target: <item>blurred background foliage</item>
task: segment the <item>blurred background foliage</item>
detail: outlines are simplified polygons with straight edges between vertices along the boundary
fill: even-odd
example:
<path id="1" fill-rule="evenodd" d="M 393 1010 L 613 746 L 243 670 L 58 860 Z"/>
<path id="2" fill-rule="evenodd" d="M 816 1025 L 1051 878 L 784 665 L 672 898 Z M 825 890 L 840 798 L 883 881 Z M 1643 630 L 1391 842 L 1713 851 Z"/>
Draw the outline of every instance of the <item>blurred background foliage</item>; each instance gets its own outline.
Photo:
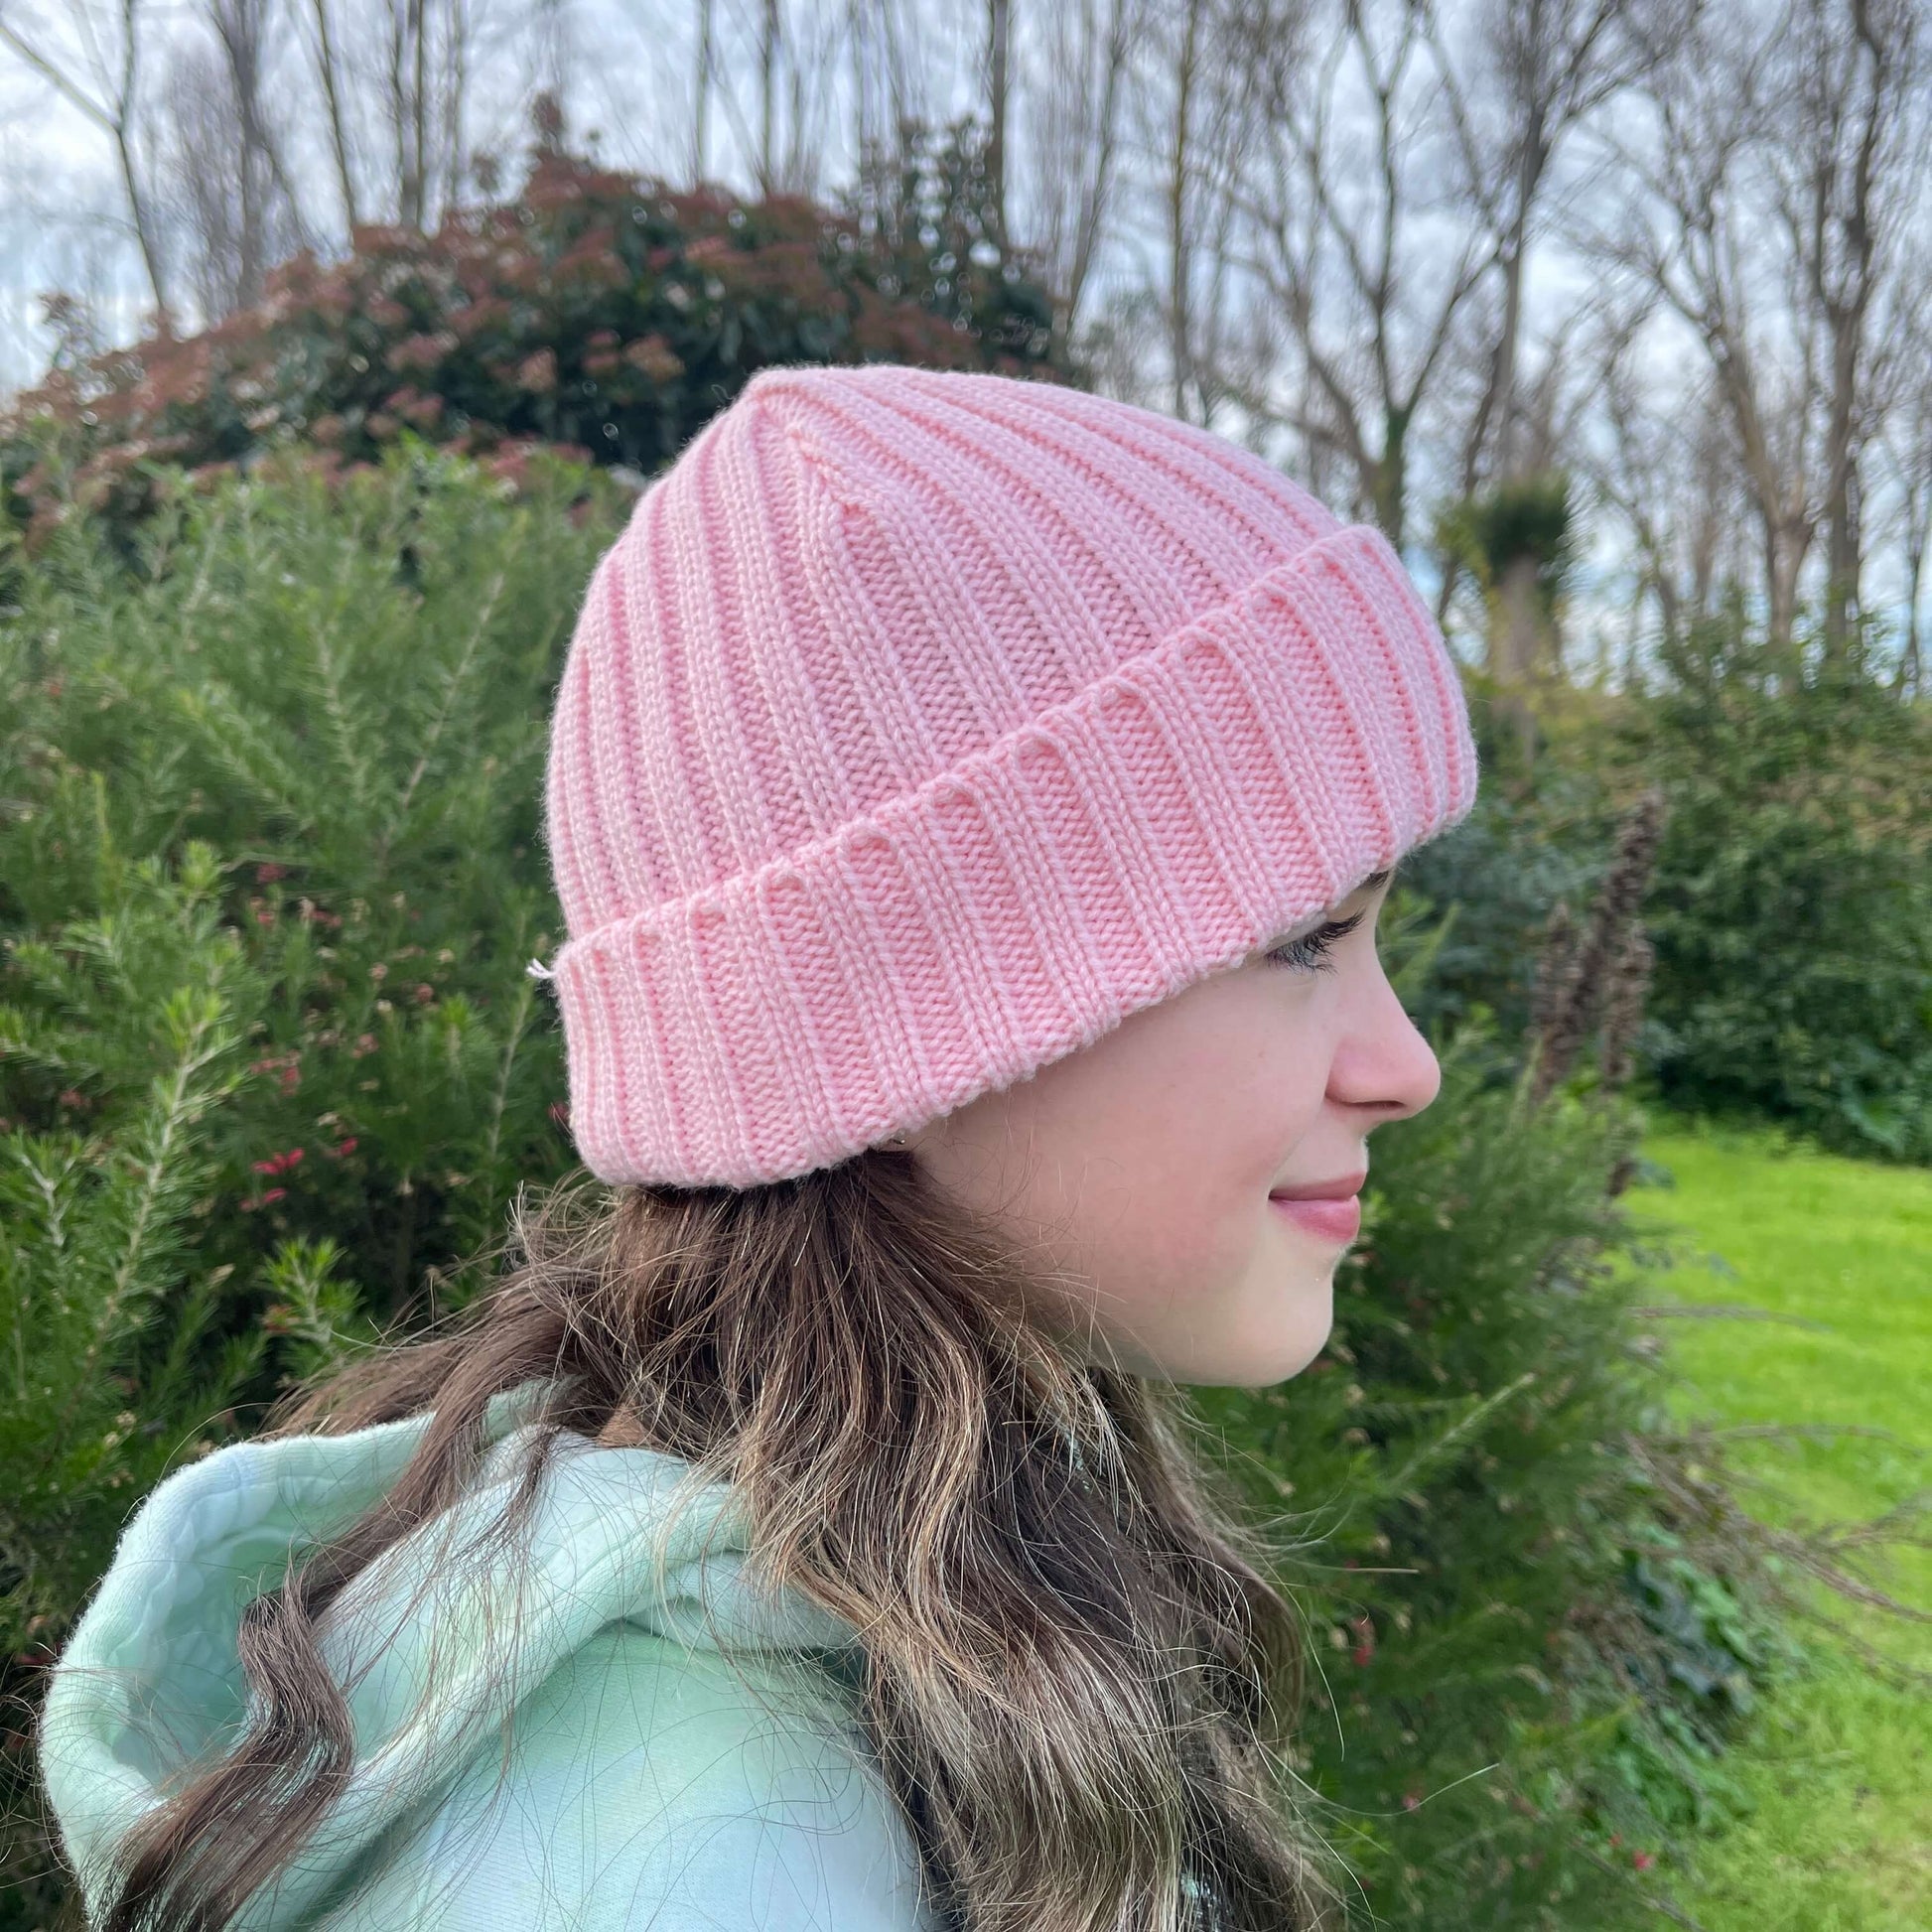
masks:
<path id="1" fill-rule="evenodd" d="M 1661 673 L 1642 694 L 1570 694 L 1538 720 L 1539 757 L 1527 778 L 1516 764 L 1514 737 L 1503 731 L 1471 819 L 1405 862 L 1403 878 L 1437 901 L 1462 907 L 1417 1010 L 1443 1020 L 1485 1011 L 1509 1034 L 1529 1024 L 1535 963 L 1553 920 L 1575 916 L 1606 873 L 1616 815 L 1647 788 L 1661 796 L 1664 827 L 1642 912 L 1653 950 L 1640 1057 L 1656 1098 L 1680 1114 L 1778 1121 L 1836 1151 L 1926 1164 L 1932 1148 L 1932 713 L 1900 698 L 1863 629 L 1837 655 L 1802 621 L 1792 650 L 1772 651 L 1735 607 L 1663 646 Z"/>
<path id="2" fill-rule="evenodd" d="M 707 183 L 688 190 L 614 172 L 562 150 L 543 118 L 515 198 L 453 210 L 433 233 L 404 225 L 358 224 L 342 259 L 324 264 L 307 249 L 272 269 L 259 301 L 185 339 L 161 331 L 127 347 L 64 358 L 0 420 L 0 495 L 31 538 L 77 499 L 121 528 L 149 510 L 156 461 L 206 477 L 252 463 L 265 450 L 303 443 L 324 466 L 364 467 L 405 436 L 482 458 L 490 474 L 514 479 L 536 447 L 648 475 L 670 459 L 756 368 L 769 362 L 885 360 L 1066 376 L 1045 292 L 1008 255 L 988 251 L 985 172 L 971 167 L 970 123 L 918 134 L 895 170 L 874 172 L 830 209 L 796 194 L 748 199 Z"/>

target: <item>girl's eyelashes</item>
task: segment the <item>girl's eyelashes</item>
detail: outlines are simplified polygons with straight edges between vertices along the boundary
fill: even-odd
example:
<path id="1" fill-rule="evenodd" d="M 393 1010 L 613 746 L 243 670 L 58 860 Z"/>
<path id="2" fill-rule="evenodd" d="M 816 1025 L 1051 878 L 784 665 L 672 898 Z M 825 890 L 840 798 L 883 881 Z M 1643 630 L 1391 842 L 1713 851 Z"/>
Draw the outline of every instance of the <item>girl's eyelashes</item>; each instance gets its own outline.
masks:
<path id="1" fill-rule="evenodd" d="M 1263 956 L 1268 961 L 1307 970 L 1333 971 L 1333 964 L 1328 954 L 1335 943 L 1358 926 L 1366 915 L 1366 907 L 1344 920 L 1330 921 L 1284 945 L 1266 952 Z"/>

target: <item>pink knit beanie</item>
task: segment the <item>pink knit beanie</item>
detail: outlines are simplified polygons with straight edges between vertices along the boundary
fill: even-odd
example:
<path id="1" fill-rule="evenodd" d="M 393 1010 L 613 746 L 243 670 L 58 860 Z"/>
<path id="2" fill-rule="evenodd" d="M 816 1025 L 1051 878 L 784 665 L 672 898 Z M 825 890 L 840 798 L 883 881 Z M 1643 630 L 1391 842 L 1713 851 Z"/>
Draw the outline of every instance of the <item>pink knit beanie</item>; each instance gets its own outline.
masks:
<path id="1" fill-rule="evenodd" d="M 551 968 L 566 1039 L 571 1129 L 582 1162 L 606 1182 L 752 1185 L 830 1166 L 1092 1043 L 1127 1017 L 1245 957 L 1470 810 L 1478 768 L 1456 667 L 1393 549 L 1374 527 L 1345 524 L 1262 458 L 1179 420 L 1041 380 L 876 364 L 764 367 L 652 483 L 592 577 L 556 696 L 546 785 L 546 839 L 569 935 Z"/>

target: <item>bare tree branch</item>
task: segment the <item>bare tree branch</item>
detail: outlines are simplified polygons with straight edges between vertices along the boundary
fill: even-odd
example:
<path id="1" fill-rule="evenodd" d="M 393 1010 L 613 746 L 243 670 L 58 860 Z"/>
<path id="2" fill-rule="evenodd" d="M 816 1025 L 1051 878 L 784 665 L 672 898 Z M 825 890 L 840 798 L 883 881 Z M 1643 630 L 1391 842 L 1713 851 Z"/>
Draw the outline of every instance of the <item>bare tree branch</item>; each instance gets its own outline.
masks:
<path id="1" fill-rule="evenodd" d="M 110 139 L 114 149 L 120 181 L 156 308 L 157 323 L 164 331 L 170 327 L 168 294 L 161 240 L 134 135 L 144 16 L 142 0 L 116 0 L 102 8 L 106 29 L 97 28 L 93 0 L 65 0 L 63 15 L 77 49 L 59 49 L 48 32 L 33 24 L 17 0 L 0 0 L 0 40 Z"/>

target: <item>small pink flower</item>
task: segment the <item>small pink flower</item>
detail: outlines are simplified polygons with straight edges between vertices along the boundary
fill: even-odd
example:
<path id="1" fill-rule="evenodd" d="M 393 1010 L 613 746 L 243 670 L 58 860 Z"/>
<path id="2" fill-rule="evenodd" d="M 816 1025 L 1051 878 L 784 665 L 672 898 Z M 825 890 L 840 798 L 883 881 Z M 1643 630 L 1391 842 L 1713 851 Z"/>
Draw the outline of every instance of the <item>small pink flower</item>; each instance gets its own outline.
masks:
<path id="1" fill-rule="evenodd" d="M 1641 1871 L 1650 1869 L 1655 1863 L 1653 1855 L 1640 1851 L 1632 1854 L 1632 1863 L 1635 1868 Z"/>
<path id="2" fill-rule="evenodd" d="M 257 883 L 272 883 L 286 876 L 287 868 L 277 862 L 263 862 L 257 866 L 255 876 Z"/>
<path id="3" fill-rule="evenodd" d="M 1359 1667 L 1365 1667 L 1372 1659 L 1375 1653 L 1375 1636 L 1372 1620 L 1366 1613 L 1350 1619 L 1350 1626 L 1358 1640 L 1351 1654 L 1353 1662 Z"/>
<path id="4" fill-rule="evenodd" d="M 555 389 L 557 382 L 557 362 L 553 348 L 545 347 L 534 352 L 521 360 L 516 367 L 513 379 L 518 387 L 533 393 L 545 393 Z"/>

